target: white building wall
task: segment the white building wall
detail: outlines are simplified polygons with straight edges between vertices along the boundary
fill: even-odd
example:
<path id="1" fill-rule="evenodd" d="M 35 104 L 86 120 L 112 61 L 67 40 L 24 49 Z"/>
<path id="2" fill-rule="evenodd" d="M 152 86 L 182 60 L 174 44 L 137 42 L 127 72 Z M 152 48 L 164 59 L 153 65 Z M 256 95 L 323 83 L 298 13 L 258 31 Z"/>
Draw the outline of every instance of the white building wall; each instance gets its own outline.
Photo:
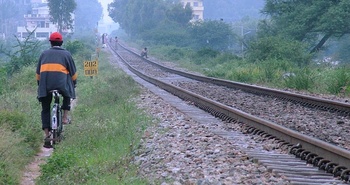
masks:
<path id="1" fill-rule="evenodd" d="M 48 39 L 50 34 L 57 31 L 58 29 L 57 25 L 54 24 L 50 21 L 49 8 L 47 5 L 47 0 L 40 0 L 45 3 L 40 3 L 41 5 L 37 7 L 33 7 L 32 9 L 32 13 L 24 15 L 25 21 L 26 19 L 26 24 L 25 26 L 17 27 L 17 33 L 19 38 L 25 38 L 29 35 L 28 31 L 32 33 L 35 29 L 34 36 L 34 37 L 40 40 L 44 40 Z M 72 31 L 70 30 L 65 30 L 65 32 L 69 33 Z"/>
<path id="2" fill-rule="evenodd" d="M 181 0 L 181 4 L 182 3 L 184 7 L 188 4 L 190 5 L 193 11 L 193 17 L 191 21 L 197 21 L 204 20 L 203 18 L 203 14 L 204 10 L 203 1 L 201 0 Z"/>

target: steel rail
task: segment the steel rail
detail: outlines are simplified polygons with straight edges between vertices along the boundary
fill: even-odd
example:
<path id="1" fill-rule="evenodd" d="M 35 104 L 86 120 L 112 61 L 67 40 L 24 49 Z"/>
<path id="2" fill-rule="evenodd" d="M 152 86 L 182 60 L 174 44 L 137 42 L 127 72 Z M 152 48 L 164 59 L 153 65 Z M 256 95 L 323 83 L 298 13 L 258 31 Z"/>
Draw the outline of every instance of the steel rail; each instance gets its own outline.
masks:
<path id="1" fill-rule="evenodd" d="M 214 101 L 191 92 L 161 81 L 146 75 L 130 65 L 123 57 L 116 53 L 123 61 L 127 65 L 128 69 L 141 78 L 185 100 L 193 102 L 197 106 L 224 120 L 235 120 L 244 123 L 269 135 L 277 138 L 284 143 L 288 143 L 290 147 L 291 153 L 295 154 L 300 157 L 304 154 L 308 156 L 303 158 L 318 167 L 330 173 L 332 173 L 336 176 L 340 176 L 344 181 L 349 181 L 350 167 L 350 151 L 336 146 L 312 137 L 307 136 L 269 121 L 262 119 L 239 110 Z M 276 94 L 281 91 L 274 91 Z M 193 77 L 190 75 L 186 77 Z"/>
<path id="2" fill-rule="evenodd" d="M 244 91 L 256 94 L 264 95 L 268 95 L 273 97 L 277 97 L 282 99 L 301 104 L 305 106 L 318 108 L 322 110 L 326 110 L 334 112 L 337 112 L 345 114 L 350 115 L 350 104 L 331 100 L 304 95 L 294 93 L 280 90 L 263 87 L 259 86 L 225 80 L 216 78 L 201 76 L 191 73 L 181 71 L 172 69 L 147 59 L 143 59 L 143 60 L 168 72 L 172 73 L 193 79 L 198 81 L 210 83 L 231 88 L 240 89 Z M 121 47 L 137 56 L 141 56 L 140 55 L 120 44 Z"/>

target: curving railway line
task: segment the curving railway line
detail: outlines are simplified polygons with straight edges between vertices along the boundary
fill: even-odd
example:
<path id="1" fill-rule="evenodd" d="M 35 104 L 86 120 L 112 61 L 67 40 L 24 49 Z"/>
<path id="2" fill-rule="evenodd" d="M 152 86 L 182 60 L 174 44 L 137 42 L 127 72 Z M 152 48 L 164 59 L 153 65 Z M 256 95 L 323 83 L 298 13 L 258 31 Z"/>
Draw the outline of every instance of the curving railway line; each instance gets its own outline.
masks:
<path id="1" fill-rule="evenodd" d="M 284 91 L 207 77 L 173 69 L 147 59 L 141 58 L 139 54 L 121 45 L 115 51 L 120 58 L 125 61 L 128 67 L 131 71 L 147 81 L 154 84 L 212 114 L 219 118 L 228 122 L 237 122 L 245 124 L 245 132 L 261 136 L 272 140 L 280 146 L 288 148 L 290 153 L 312 165 L 331 174 L 345 182 L 350 183 L 350 104 L 343 100 L 334 100 L 321 98 Z"/>

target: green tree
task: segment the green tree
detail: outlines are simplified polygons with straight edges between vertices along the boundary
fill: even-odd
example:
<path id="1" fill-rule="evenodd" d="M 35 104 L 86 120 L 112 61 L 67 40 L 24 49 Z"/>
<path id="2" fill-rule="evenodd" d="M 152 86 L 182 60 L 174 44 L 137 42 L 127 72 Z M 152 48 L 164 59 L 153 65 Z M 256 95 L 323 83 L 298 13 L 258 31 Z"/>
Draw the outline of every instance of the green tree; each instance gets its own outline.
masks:
<path id="1" fill-rule="evenodd" d="M 346 0 L 307 0 L 309 1 L 301 0 L 266 0 L 265 6 L 262 12 L 267 15 L 268 15 L 271 21 L 265 21 L 263 26 L 260 28 L 266 33 L 275 34 L 279 34 L 296 40 L 310 43 L 310 53 L 314 53 L 321 49 L 328 39 L 332 37 L 341 37 L 346 34 L 350 34 L 350 22 L 348 18 L 350 14 L 350 1 Z"/>
<path id="2" fill-rule="evenodd" d="M 258 41 L 252 42 L 248 50 L 247 60 L 251 62 L 260 62 L 273 60 L 278 61 L 286 61 L 298 67 L 304 67 L 308 65 L 310 60 L 310 55 L 305 52 L 305 45 L 299 41 L 289 39 L 284 37 L 278 36 L 271 36 L 267 37 L 261 38 Z"/>
<path id="3" fill-rule="evenodd" d="M 208 48 L 216 50 L 225 51 L 227 50 L 231 42 L 233 41 L 234 37 L 233 33 L 231 29 L 230 25 L 227 24 L 221 21 L 205 21 L 203 22 L 198 22 L 192 25 L 190 29 L 190 34 L 193 39 L 194 39 L 195 47 L 198 48 Z"/>
<path id="4" fill-rule="evenodd" d="M 165 2 L 161 0 L 150 0 L 146 1 L 142 0 L 136 0 L 132 1 L 124 0 L 119 1 L 115 1 L 109 5 L 109 14 L 112 19 L 120 24 L 121 28 L 123 28 L 126 32 L 132 36 L 139 36 L 143 31 L 151 29 L 157 26 L 161 22 L 165 19 L 166 15 L 165 14 L 166 9 Z"/>
<path id="5" fill-rule="evenodd" d="M 48 0 L 48 4 L 51 17 L 50 19 L 53 23 L 58 25 L 58 30 L 61 34 L 63 31 L 64 30 L 69 29 L 73 29 L 73 20 L 74 22 L 72 15 L 77 5 L 75 1 L 76 0 Z"/>
<path id="6" fill-rule="evenodd" d="M 188 3 L 183 9 L 183 5 L 179 3 L 177 4 L 176 4 L 167 10 L 166 15 L 169 21 L 174 22 L 182 26 L 186 26 L 192 18 L 192 9 Z"/>
<path id="7" fill-rule="evenodd" d="M 129 35 L 134 36 L 143 36 L 145 32 L 149 33 L 150 31 L 161 27 L 164 28 L 168 24 L 171 28 L 174 23 L 178 26 L 184 27 L 192 17 L 192 11 L 189 7 L 183 8 L 180 3 L 173 3 L 172 1 L 156 0 L 150 0 L 146 1 L 142 0 L 136 0 L 132 1 L 124 0 L 119 0 L 112 3 L 108 6 L 109 15 L 114 21 L 119 23 L 120 27 L 126 31 Z"/>

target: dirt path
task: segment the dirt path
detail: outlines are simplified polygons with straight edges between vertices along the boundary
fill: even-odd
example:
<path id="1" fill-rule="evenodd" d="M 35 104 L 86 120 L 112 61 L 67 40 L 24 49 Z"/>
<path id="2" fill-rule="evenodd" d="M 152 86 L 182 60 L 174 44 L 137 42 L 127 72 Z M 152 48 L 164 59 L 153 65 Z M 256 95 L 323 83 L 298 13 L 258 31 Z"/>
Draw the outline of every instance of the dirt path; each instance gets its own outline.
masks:
<path id="1" fill-rule="evenodd" d="M 22 178 L 21 183 L 21 185 L 35 185 L 35 182 L 36 178 L 40 176 L 40 165 L 44 164 L 45 163 L 47 158 L 52 154 L 53 150 L 54 149 L 49 149 L 42 147 L 41 146 L 41 151 L 37 154 L 32 162 L 25 167 L 25 171 Z"/>

